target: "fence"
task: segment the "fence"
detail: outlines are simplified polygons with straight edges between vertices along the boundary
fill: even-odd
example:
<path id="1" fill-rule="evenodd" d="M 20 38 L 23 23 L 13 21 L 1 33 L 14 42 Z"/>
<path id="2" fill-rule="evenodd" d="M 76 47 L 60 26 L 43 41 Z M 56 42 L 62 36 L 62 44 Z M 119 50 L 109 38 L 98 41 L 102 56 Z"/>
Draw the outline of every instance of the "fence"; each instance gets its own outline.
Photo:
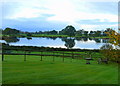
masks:
<path id="1" fill-rule="evenodd" d="M 4 55 L 23 55 L 24 57 L 24 61 L 28 61 L 26 60 L 30 58 L 27 58 L 28 55 L 39 56 L 40 56 L 40 61 L 43 61 L 43 56 L 48 56 L 53 57 L 52 61 L 54 62 L 55 61 L 55 57 L 61 57 L 63 62 L 65 61 L 65 58 L 76 59 L 81 59 L 85 56 L 89 56 L 86 54 L 80 54 L 80 52 L 72 51 L 37 51 L 33 50 L 33 51 L 28 50 L 24 50 L 12 49 L 4 49 L 4 52 L 2 54 L 2 61 L 6 60 L 4 59 Z M 72 60 L 71 61 L 72 63 Z"/>

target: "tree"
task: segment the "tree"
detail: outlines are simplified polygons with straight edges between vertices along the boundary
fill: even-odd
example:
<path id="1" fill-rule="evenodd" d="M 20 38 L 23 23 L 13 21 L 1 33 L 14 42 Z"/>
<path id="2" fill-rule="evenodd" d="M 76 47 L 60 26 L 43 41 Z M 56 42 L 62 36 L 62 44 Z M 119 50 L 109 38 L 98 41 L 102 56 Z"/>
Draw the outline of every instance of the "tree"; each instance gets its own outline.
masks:
<path id="1" fill-rule="evenodd" d="M 87 36 L 88 36 L 88 31 L 84 31 L 84 35 Z"/>
<path id="2" fill-rule="evenodd" d="M 9 28 L 5 28 L 5 31 L 4 29 L 2 33 L 6 35 L 10 35 L 15 34 L 13 35 L 18 34 L 20 33 L 20 31 L 15 29 Z"/>
<path id="3" fill-rule="evenodd" d="M 120 53 L 119 55 L 120 49 L 120 33 L 115 32 L 117 31 L 112 30 L 108 32 L 106 32 L 110 38 L 110 43 L 114 45 L 115 46 L 117 47 L 113 50 L 115 51 L 110 53 L 113 54 L 111 56 L 113 59 L 114 60 L 119 63 L 120 63 Z"/>
<path id="4" fill-rule="evenodd" d="M 27 35 L 28 37 L 32 36 L 32 34 L 28 32 L 27 31 Z"/>
<path id="5" fill-rule="evenodd" d="M 93 36 L 94 32 L 92 31 L 90 31 L 89 36 Z"/>
<path id="6" fill-rule="evenodd" d="M 106 44 L 104 45 L 100 48 L 101 52 L 102 53 L 104 57 L 102 58 L 105 58 L 109 60 L 111 59 L 111 53 L 113 49 L 113 46 L 110 44 Z"/>
<path id="7" fill-rule="evenodd" d="M 50 34 L 57 35 L 59 33 L 57 31 L 53 30 L 49 32 Z"/>
<path id="8" fill-rule="evenodd" d="M 101 31 L 96 31 L 95 34 L 95 36 L 101 36 Z"/>
<path id="9" fill-rule="evenodd" d="M 109 32 L 106 32 L 110 38 L 110 43 L 111 43 L 116 46 L 119 46 L 120 48 L 120 33 L 117 33 L 117 32 L 113 30 Z"/>
<path id="10" fill-rule="evenodd" d="M 63 28 L 60 32 L 60 34 L 65 35 L 67 35 L 71 37 L 71 36 L 75 36 L 75 32 L 76 32 L 75 28 L 72 26 L 71 25 L 67 26 L 64 30 Z"/>
<path id="11" fill-rule="evenodd" d="M 78 30 L 77 32 L 76 30 L 75 36 L 82 36 L 83 30 Z"/>

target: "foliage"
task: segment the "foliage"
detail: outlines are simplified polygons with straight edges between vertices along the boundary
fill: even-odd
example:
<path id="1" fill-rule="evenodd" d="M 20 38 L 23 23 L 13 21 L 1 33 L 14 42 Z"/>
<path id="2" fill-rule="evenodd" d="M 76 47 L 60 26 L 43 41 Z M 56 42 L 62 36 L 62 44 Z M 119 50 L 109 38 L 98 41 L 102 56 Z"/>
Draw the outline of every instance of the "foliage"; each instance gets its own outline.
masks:
<path id="1" fill-rule="evenodd" d="M 110 39 L 110 43 L 114 45 L 115 47 L 116 45 L 116 50 L 115 48 L 113 52 L 111 52 L 111 56 L 114 61 L 120 62 L 120 53 L 119 55 L 120 49 L 120 33 L 115 32 L 117 31 L 111 30 L 109 32 L 105 32 L 109 35 Z"/>
<path id="2" fill-rule="evenodd" d="M 106 44 L 104 45 L 100 48 L 101 52 L 104 56 L 104 57 L 101 58 L 106 58 L 110 60 L 111 58 L 111 53 L 113 49 L 113 46 L 110 44 Z"/>
<path id="3" fill-rule="evenodd" d="M 78 30 L 77 32 L 76 30 L 75 36 L 82 36 L 83 32 L 83 30 Z"/>
<path id="4" fill-rule="evenodd" d="M 9 35 L 15 34 L 19 34 L 20 32 L 20 31 L 15 29 L 9 28 L 5 28 L 5 30 L 3 30 L 2 34 Z"/>
<path id="5" fill-rule="evenodd" d="M 44 37 L 42 36 L 46 37 L 44 36 L 55 35 L 57 37 L 67 37 L 65 36 L 69 37 L 73 36 L 80 37 L 89 37 L 87 36 L 94 37 L 102 37 L 100 36 L 104 37 L 103 36 L 107 37 L 106 31 L 107 32 L 108 32 L 112 30 L 113 29 L 108 28 L 104 31 L 92 31 L 88 32 L 90 31 L 86 31 L 83 29 L 77 30 L 71 25 L 66 26 L 64 29 L 63 29 L 60 31 L 53 30 L 49 31 L 43 31 L 29 32 L 20 31 L 16 29 L 9 28 L 5 28 L 5 30 L 3 30 L 1 29 L 0 31 L 2 31 L 4 35 L 8 35 L 11 36 L 11 35 L 19 37 L 27 36 L 31 35 L 29 36 L 36 37 Z"/>
<path id="6" fill-rule="evenodd" d="M 31 33 L 27 33 L 28 38 L 29 37 L 33 35 Z"/>
<path id="7" fill-rule="evenodd" d="M 119 46 L 120 48 L 120 33 L 117 33 L 117 32 L 113 30 L 109 32 L 105 32 L 109 35 L 110 39 L 110 43 L 111 43 L 116 46 Z"/>
<path id="8" fill-rule="evenodd" d="M 88 31 L 84 31 L 84 35 L 87 36 L 88 36 Z"/>
<path id="9" fill-rule="evenodd" d="M 75 33 L 76 31 L 74 27 L 70 25 L 71 26 L 67 26 L 64 30 L 63 28 L 59 33 L 63 35 L 67 35 L 71 37 L 71 36 L 75 36 Z"/>
<path id="10" fill-rule="evenodd" d="M 95 34 L 95 36 L 101 36 L 101 31 L 96 31 Z"/>

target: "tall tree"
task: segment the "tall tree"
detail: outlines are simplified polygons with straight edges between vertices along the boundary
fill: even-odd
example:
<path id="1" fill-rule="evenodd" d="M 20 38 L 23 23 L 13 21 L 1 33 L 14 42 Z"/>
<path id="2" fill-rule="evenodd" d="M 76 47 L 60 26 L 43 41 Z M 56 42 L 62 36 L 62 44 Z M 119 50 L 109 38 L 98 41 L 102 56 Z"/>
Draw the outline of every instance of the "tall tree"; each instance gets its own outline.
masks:
<path id="1" fill-rule="evenodd" d="M 60 32 L 60 34 L 67 35 L 71 37 L 71 36 L 75 36 L 75 32 L 76 32 L 75 28 L 72 26 L 71 25 L 67 26 L 64 30 L 63 28 Z"/>
<path id="2" fill-rule="evenodd" d="M 108 32 L 106 32 L 106 35 L 107 33 L 110 38 L 110 43 L 114 45 L 115 46 L 117 47 L 110 53 L 110 58 L 111 56 L 112 60 L 117 62 L 120 63 L 120 52 L 119 54 L 120 50 L 120 33 L 115 32 L 117 31 L 111 30 Z M 105 53 L 106 53 L 106 52 L 105 51 Z"/>

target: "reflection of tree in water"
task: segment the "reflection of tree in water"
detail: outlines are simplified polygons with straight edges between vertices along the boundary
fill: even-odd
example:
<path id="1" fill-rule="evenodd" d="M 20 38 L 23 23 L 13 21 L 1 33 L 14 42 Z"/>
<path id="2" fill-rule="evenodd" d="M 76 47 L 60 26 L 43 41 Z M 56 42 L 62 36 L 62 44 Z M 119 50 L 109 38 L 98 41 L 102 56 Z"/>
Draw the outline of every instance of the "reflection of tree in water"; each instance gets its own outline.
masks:
<path id="1" fill-rule="evenodd" d="M 7 43 L 18 42 L 20 40 L 16 37 L 8 37 L 4 39 Z"/>
<path id="2" fill-rule="evenodd" d="M 61 40 L 65 42 L 65 46 L 69 49 L 75 46 L 75 41 L 73 40 L 76 40 L 71 38 L 69 39 L 65 38 L 61 38 L 63 39 Z"/>
<path id="3" fill-rule="evenodd" d="M 56 37 L 49 37 L 50 39 L 55 40 L 58 38 Z"/>
<path id="4" fill-rule="evenodd" d="M 96 39 L 93 40 L 97 43 L 101 43 L 101 39 L 94 38 Z"/>
<path id="5" fill-rule="evenodd" d="M 75 39 L 78 41 L 86 41 L 84 42 L 88 41 L 88 38 L 86 37 L 81 38 L 83 37 L 76 37 Z"/>
<path id="6" fill-rule="evenodd" d="M 28 40 L 32 40 L 32 37 L 27 37 Z"/>
<path id="7" fill-rule="evenodd" d="M 91 38 L 89 38 L 89 40 L 94 40 Z"/>
<path id="8" fill-rule="evenodd" d="M 50 39 L 55 40 L 58 38 L 56 37 L 46 37 L 46 39 Z"/>
<path id="9" fill-rule="evenodd" d="M 108 43 L 109 41 L 109 39 L 102 39 L 103 44 L 104 43 Z"/>
<path id="10" fill-rule="evenodd" d="M 74 38 L 78 41 L 82 41 L 82 39 L 83 38 L 79 37 Z"/>
<path id="11" fill-rule="evenodd" d="M 88 38 L 85 37 L 85 38 L 82 39 L 86 42 L 87 40 L 88 42 Z"/>

